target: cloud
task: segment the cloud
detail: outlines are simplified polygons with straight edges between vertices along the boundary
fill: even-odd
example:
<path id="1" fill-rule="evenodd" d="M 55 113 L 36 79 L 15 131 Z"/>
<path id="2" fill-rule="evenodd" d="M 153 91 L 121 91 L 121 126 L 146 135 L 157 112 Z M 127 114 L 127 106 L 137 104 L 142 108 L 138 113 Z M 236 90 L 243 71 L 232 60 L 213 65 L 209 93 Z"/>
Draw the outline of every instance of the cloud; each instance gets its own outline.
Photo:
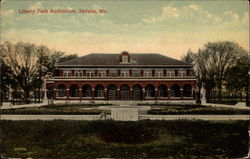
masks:
<path id="1" fill-rule="evenodd" d="M 42 8 L 42 3 L 44 2 L 41 1 L 39 1 L 35 3 L 30 6 L 30 9 L 34 10 Z"/>
<path id="2" fill-rule="evenodd" d="M 190 8 L 197 11 L 201 8 L 199 6 L 194 4 L 190 4 L 189 7 Z"/>
<path id="3" fill-rule="evenodd" d="M 86 31 L 82 32 L 58 31 L 53 32 L 43 29 L 10 29 L 2 34 L 2 39 L 7 40 L 12 42 L 16 42 L 20 41 L 34 43 L 38 45 L 45 45 L 53 49 L 59 50 L 68 53 L 77 53 L 80 55 L 85 55 L 85 54 L 98 52 L 99 53 L 117 53 L 123 50 L 128 50 L 129 52 L 140 53 L 146 53 L 150 52 L 167 54 L 166 55 L 171 57 L 178 58 L 186 52 L 190 48 L 195 51 L 200 48 L 208 41 L 229 40 L 236 41 L 245 48 L 248 48 L 248 42 L 244 39 L 248 39 L 246 31 L 240 32 L 233 32 L 229 31 L 219 32 L 214 31 L 200 32 L 196 34 L 189 32 L 170 32 L 166 34 L 164 33 L 155 34 L 155 33 L 146 34 L 143 36 L 121 34 L 120 33 L 118 37 L 117 34 L 100 34 Z"/>
<path id="4" fill-rule="evenodd" d="M 9 17 L 13 15 L 14 14 L 14 10 L 12 9 L 8 9 L 10 10 L 2 10 L 1 12 L 1 16 Z"/>
<path id="5" fill-rule="evenodd" d="M 152 23 L 159 22 L 169 19 L 167 18 L 175 17 L 179 17 L 180 14 L 178 10 L 176 9 L 178 8 L 174 8 L 170 6 L 166 6 L 162 8 L 162 14 L 159 16 L 152 17 L 148 18 L 143 18 L 142 21 L 148 23 Z"/>
<path id="6" fill-rule="evenodd" d="M 177 26 L 180 24 L 184 24 L 184 23 L 188 26 L 189 24 L 194 26 L 195 23 L 196 27 L 200 25 L 202 26 L 209 25 L 221 25 L 225 26 L 228 25 L 228 27 L 232 26 L 239 26 L 248 22 L 248 14 L 247 12 L 242 16 L 230 10 L 218 15 L 216 15 L 206 10 L 202 7 L 196 4 L 190 4 L 179 8 L 175 8 L 170 5 L 163 7 L 162 6 L 162 11 L 160 15 L 151 17 L 144 18 L 141 20 L 145 23 L 152 24 L 157 24 L 163 23 L 172 24 L 173 26 Z"/>

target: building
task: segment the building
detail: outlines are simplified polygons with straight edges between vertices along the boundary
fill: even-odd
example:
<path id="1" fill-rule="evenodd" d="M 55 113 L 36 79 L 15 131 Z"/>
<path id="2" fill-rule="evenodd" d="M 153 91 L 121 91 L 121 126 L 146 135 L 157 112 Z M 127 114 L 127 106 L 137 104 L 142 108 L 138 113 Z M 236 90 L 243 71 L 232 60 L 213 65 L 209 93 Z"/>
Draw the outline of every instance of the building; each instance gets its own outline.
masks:
<path id="1" fill-rule="evenodd" d="M 158 100 L 170 101 L 183 100 L 195 100 L 196 79 L 194 75 L 193 66 L 178 60 L 158 54 L 138 54 L 123 52 L 120 54 L 91 54 L 84 56 L 75 59 L 56 64 L 57 73 L 54 77 L 46 81 L 46 88 L 51 99 L 58 100 L 101 100 L 105 101 L 118 100 L 137 100 L 141 101 Z"/>

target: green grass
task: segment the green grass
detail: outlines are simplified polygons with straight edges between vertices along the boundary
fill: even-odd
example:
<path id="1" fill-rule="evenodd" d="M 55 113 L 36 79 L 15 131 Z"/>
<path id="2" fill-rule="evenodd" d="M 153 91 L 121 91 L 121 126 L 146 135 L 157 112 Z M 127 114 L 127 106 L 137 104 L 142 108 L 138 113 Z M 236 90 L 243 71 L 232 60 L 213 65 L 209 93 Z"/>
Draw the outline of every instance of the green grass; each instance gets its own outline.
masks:
<path id="1" fill-rule="evenodd" d="M 250 111 L 248 110 L 237 109 L 231 108 L 225 108 L 213 107 L 194 105 L 169 105 L 165 106 L 154 106 L 153 109 L 149 110 L 148 113 L 148 114 L 157 115 L 183 115 L 187 114 L 200 115 L 212 115 L 210 114 L 219 115 L 234 115 L 238 114 L 238 115 L 242 114 L 249 115 L 250 113 Z"/>
<path id="2" fill-rule="evenodd" d="M 236 109 L 230 108 L 226 108 L 212 107 L 196 105 L 166 105 L 160 106 L 152 105 L 152 109 L 148 111 L 148 114 L 157 115 L 188 115 L 186 114 L 196 115 L 239 115 L 243 114 L 248 115 L 250 114 L 249 110 Z M 36 108 L 22 108 L 16 109 L 2 110 L 1 109 L 0 114 L 46 114 L 65 115 L 97 115 L 103 112 L 107 114 L 110 114 L 110 110 L 101 110 L 96 106 L 85 105 L 65 104 L 60 105 L 56 105 L 47 106 Z M 88 109 L 85 108 L 90 108 Z"/>
<path id="3" fill-rule="evenodd" d="M 66 115 L 97 115 L 102 113 L 103 112 L 107 114 L 110 114 L 110 111 L 104 110 L 100 110 L 96 108 L 87 106 L 78 106 L 72 105 L 74 106 L 47 106 L 36 108 L 22 108 L 16 109 L 2 110 L 1 109 L 0 114 L 42 114 Z M 90 109 L 85 109 L 87 108 L 92 108 Z"/>
<path id="4" fill-rule="evenodd" d="M 248 151 L 248 121 L 223 121 L 218 122 L 200 121 L 150 121 L 128 122 L 100 121 L 68 121 L 56 120 L 54 121 L 0 121 L 2 133 L 3 145 L 1 145 L 2 151 L 2 155 L 6 157 L 20 157 L 25 158 L 29 157 L 36 158 L 110 158 L 108 157 L 117 158 L 186 158 L 233 158 L 242 157 L 246 155 Z M 126 144 L 123 142 L 106 142 L 100 136 L 103 132 L 112 127 L 125 131 L 132 128 L 137 130 L 141 129 L 145 132 L 152 134 L 155 138 L 150 141 L 142 143 Z M 123 139 L 129 138 L 128 132 L 123 132 Z"/>

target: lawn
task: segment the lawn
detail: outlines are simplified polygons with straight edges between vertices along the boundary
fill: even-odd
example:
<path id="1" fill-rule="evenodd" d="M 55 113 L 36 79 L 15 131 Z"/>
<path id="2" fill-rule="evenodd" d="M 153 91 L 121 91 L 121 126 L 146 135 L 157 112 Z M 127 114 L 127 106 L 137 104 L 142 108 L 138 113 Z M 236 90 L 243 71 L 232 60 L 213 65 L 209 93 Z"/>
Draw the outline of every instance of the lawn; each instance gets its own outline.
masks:
<path id="1" fill-rule="evenodd" d="M 230 108 L 224 108 L 212 107 L 197 105 L 170 105 L 160 106 L 152 105 L 152 109 L 148 111 L 148 114 L 155 115 L 189 115 L 187 114 L 194 115 L 239 115 L 243 114 L 245 115 L 250 114 L 249 110 L 236 109 Z M 22 108 L 18 109 L 2 110 L 1 109 L 0 114 L 46 114 L 65 115 L 97 115 L 102 113 L 103 112 L 106 114 L 110 114 L 110 110 L 102 110 L 98 109 L 98 105 L 69 105 L 71 104 L 65 105 L 66 104 L 62 105 L 55 105 L 47 106 L 36 108 Z M 109 106 L 111 105 L 106 105 Z"/>
<path id="2" fill-rule="evenodd" d="M 16 109 L 2 110 L 1 109 L 0 114 L 44 114 L 48 115 L 52 114 L 57 115 L 97 115 L 102 113 L 103 112 L 107 114 L 110 114 L 110 111 L 106 110 L 101 110 L 99 109 L 95 106 L 86 106 L 66 105 L 64 106 L 48 106 L 33 108 L 22 108 Z"/>
<path id="3" fill-rule="evenodd" d="M 25 158 L 29 157 L 36 158 L 122 158 L 195 158 L 234 158 L 246 156 L 248 149 L 248 122 L 244 121 L 226 121 L 220 122 L 198 121 L 146 121 L 132 122 L 98 121 L 68 121 L 56 120 L 54 121 L 0 121 L 2 133 L 2 156 L 9 157 L 20 157 Z"/>
<path id="4" fill-rule="evenodd" d="M 210 114 L 219 115 L 238 115 L 243 114 L 241 115 L 246 115 L 250 114 L 250 112 L 249 110 L 245 110 L 232 108 L 213 107 L 198 105 L 166 105 L 164 106 L 153 106 L 152 109 L 148 111 L 148 114 L 157 115 L 189 115 L 187 114 L 194 115 L 212 115 Z"/>

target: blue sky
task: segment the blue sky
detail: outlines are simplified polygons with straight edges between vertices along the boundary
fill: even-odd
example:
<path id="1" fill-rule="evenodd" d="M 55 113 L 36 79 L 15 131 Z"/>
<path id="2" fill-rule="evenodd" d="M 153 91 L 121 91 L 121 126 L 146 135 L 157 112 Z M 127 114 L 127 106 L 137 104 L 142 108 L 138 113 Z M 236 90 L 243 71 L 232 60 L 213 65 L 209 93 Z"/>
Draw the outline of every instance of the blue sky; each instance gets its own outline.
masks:
<path id="1" fill-rule="evenodd" d="M 125 50 L 130 52 L 139 53 L 160 53 L 171 57 L 178 58 L 187 52 L 188 48 L 196 52 L 198 48 L 202 48 L 204 43 L 211 41 L 230 40 L 238 43 L 245 48 L 249 50 L 249 10 L 247 1 L 163 1 L 152 1 L 148 0 L 144 1 L 113 1 L 109 0 L 103 1 L 68 1 L 64 0 L 50 1 L 29 1 L 6 0 L 1 3 L 1 41 L 7 40 L 13 42 L 23 41 L 38 44 L 46 45 L 52 49 L 60 50 L 69 53 L 77 53 L 81 56 L 90 53 L 118 53 Z M 18 9 L 74 9 L 78 11 L 80 9 L 104 9 L 109 12 L 105 14 L 83 14 L 79 13 L 75 14 L 20 14 Z"/>

